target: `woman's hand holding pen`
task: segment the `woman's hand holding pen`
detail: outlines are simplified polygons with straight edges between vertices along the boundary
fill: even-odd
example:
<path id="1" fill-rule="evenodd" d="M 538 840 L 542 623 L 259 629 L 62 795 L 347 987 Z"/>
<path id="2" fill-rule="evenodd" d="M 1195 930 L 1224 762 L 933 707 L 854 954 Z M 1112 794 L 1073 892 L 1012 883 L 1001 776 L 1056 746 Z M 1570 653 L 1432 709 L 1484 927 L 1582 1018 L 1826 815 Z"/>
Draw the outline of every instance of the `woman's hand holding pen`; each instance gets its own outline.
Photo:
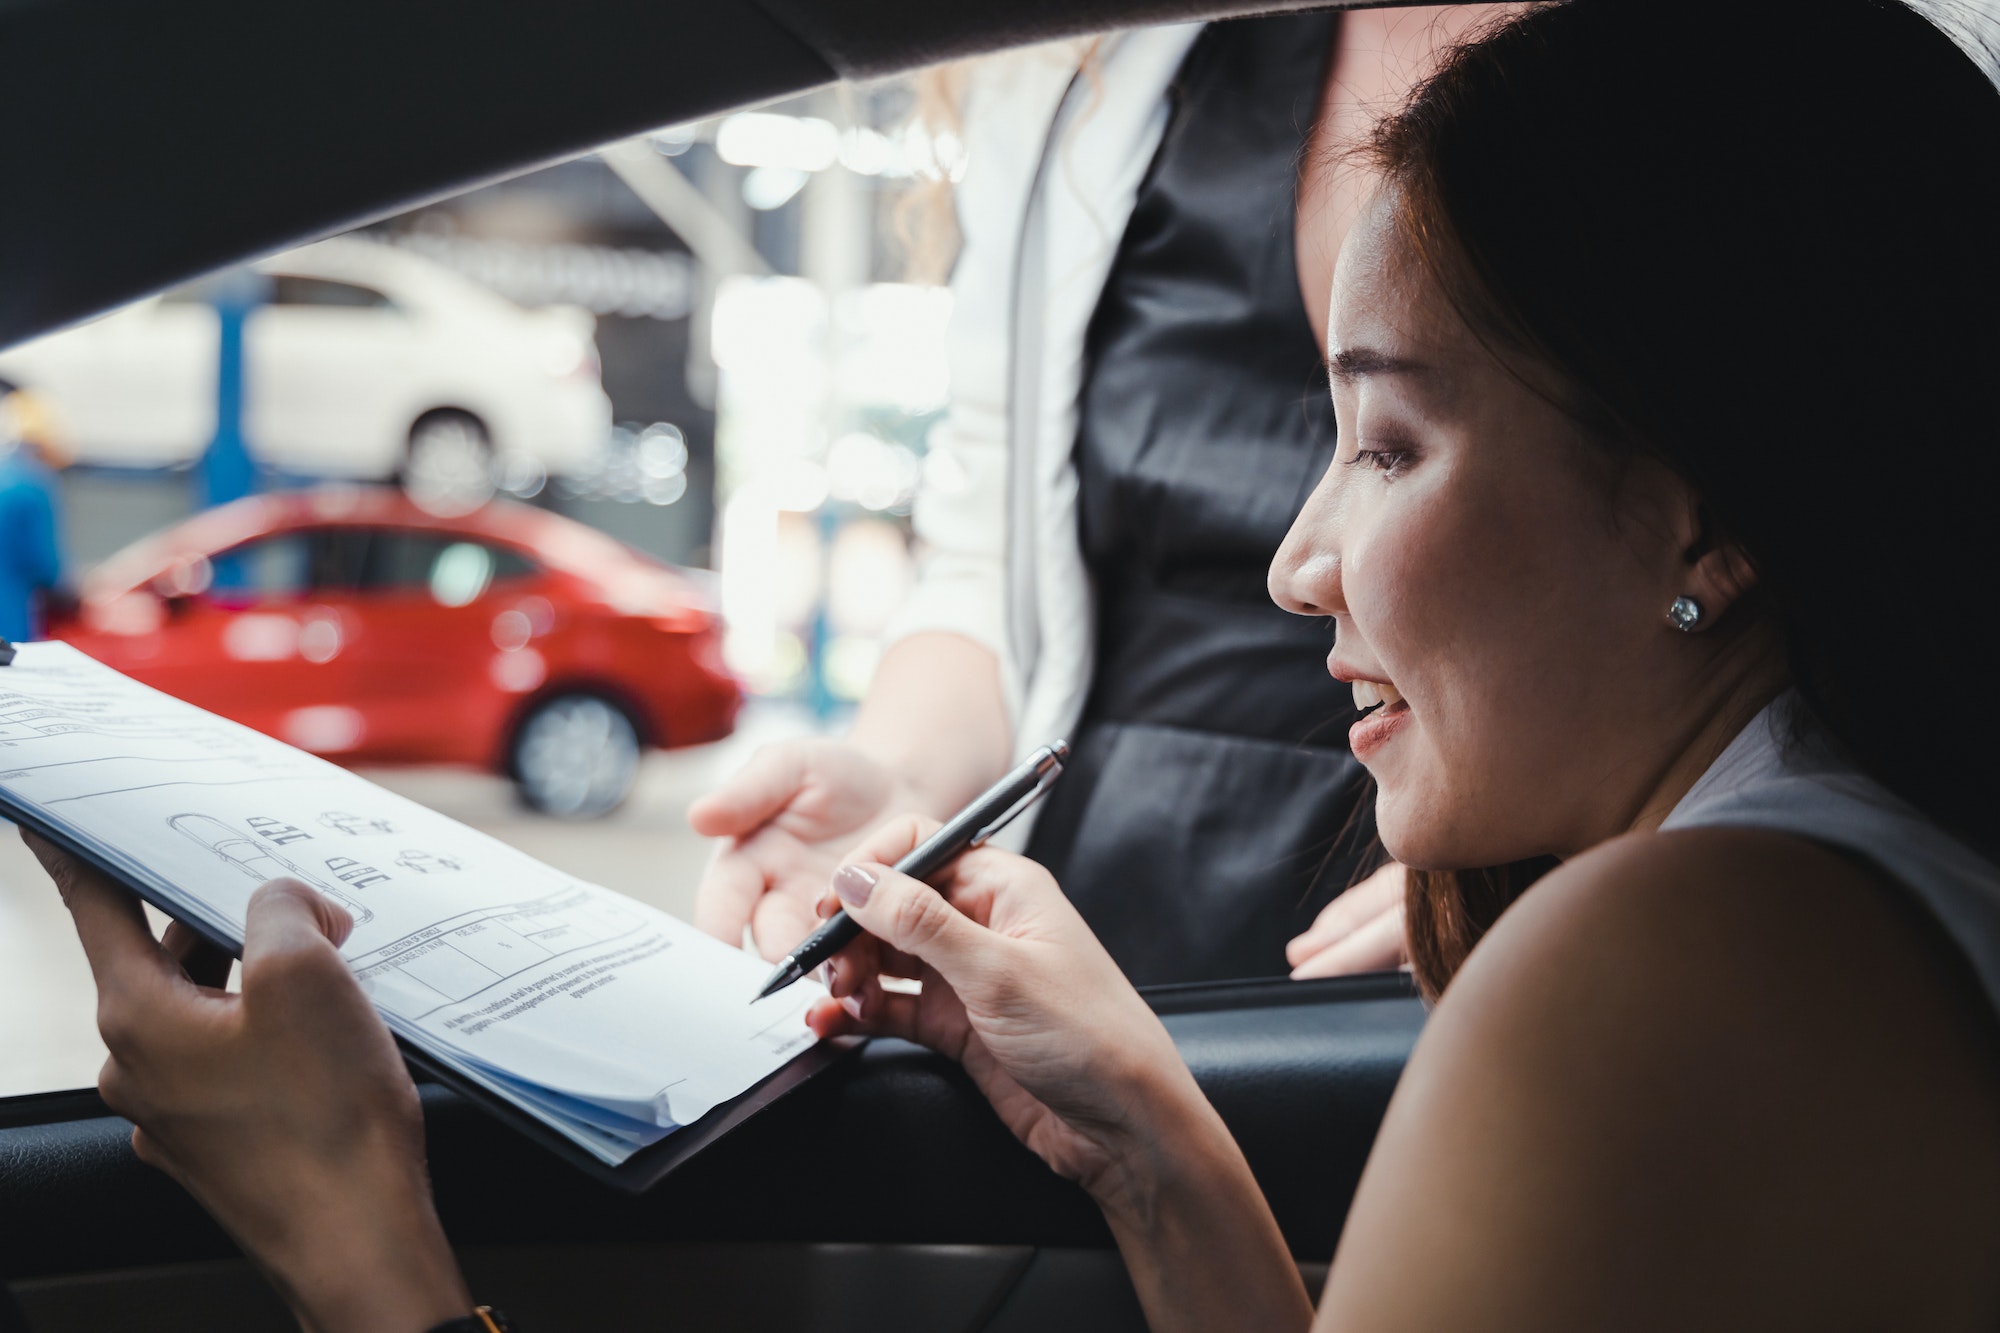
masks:
<path id="1" fill-rule="evenodd" d="M 843 908 L 869 932 L 827 966 L 833 998 L 816 1005 L 808 1020 L 821 1035 L 860 1032 L 911 1039 L 959 1061 L 1011 1131 L 1057 1172 L 1082 1184 L 1102 1206 L 1134 1274 L 1155 1330 L 1225 1327 L 1304 1328 L 1311 1310 L 1272 1218 L 1236 1144 L 1192 1077 L 1162 1023 L 1124 977 L 1045 869 L 1024 858 L 987 847 L 968 852 L 937 877 L 937 889 L 889 869 L 938 825 L 910 816 L 880 829 L 853 853 L 818 906 L 823 917 Z M 922 981 L 918 994 L 882 988 L 884 974 Z"/>
<path id="2" fill-rule="evenodd" d="M 1116 1189 L 1135 1108 L 1207 1106 L 1162 1025 L 1118 970 L 1045 870 L 1031 861 L 987 847 L 968 852 L 938 877 L 942 892 L 888 868 L 939 825 L 913 816 L 894 821 L 871 836 L 836 874 L 818 909 L 824 917 L 843 907 L 868 933 L 826 966 L 834 1002 L 823 1002 L 809 1019 L 821 1034 L 857 1030 L 912 1039 L 960 1061 L 1014 1133 L 1057 1171 L 1094 1191 Z M 883 973 L 923 980 L 919 995 L 882 989 Z"/>
<path id="3" fill-rule="evenodd" d="M 472 1308 L 430 1200 L 417 1097 L 391 1038 L 336 949 L 352 925 L 341 908 L 297 882 L 278 880 L 261 887 L 248 903 L 241 994 L 224 991 L 230 961 L 177 925 L 155 941 L 137 897 L 33 835 L 24 835 L 70 907 L 98 989 L 98 1023 L 109 1052 L 98 1086 L 109 1108 L 135 1122 L 134 1152 L 179 1181 L 263 1268 L 309 1331 L 417 1332 Z"/>

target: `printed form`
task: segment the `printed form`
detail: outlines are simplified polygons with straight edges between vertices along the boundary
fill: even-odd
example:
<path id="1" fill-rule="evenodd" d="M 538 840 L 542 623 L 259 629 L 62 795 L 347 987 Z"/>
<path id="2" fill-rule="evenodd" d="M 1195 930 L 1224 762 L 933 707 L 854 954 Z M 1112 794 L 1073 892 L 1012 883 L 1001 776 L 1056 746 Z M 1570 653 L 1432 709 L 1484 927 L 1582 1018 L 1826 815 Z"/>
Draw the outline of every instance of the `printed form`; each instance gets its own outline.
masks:
<path id="1" fill-rule="evenodd" d="M 767 966 L 654 908 L 569 876 L 489 837 L 317 758 L 134 682 L 61 643 L 27 643 L 0 673 L 0 796 L 91 850 L 170 914 L 240 946 L 248 897 L 264 880 L 289 875 L 344 905 L 356 922 L 343 953 L 391 1029 L 458 1073 L 521 1106 L 612 1166 L 756 1084 L 815 1042 L 802 1017 L 823 990 L 807 981 L 753 1005 Z"/>

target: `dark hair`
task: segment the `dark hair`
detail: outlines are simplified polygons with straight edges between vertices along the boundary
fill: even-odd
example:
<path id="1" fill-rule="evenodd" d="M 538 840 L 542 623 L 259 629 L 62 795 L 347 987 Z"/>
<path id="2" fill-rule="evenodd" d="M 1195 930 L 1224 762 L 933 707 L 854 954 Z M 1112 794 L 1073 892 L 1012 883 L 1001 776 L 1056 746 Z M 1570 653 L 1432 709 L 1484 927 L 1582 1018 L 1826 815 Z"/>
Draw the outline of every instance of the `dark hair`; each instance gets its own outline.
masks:
<path id="1" fill-rule="evenodd" d="M 1691 483 L 1715 528 L 1743 548 L 1759 577 L 1751 615 L 1769 617 L 1784 644 L 1794 685 L 1825 730 L 1867 773 L 1945 827 L 1990 852 L 2000 799 L 2000 714 L 1991 600 L 2000 566 L 2000 173 L 2000 94 L 1969 56 L 1923 16 L 1890 0 L 1742 0 L 1713 8 L 1654 0 L 1574 0 L 1529 11 L 1459 48 L 1376 133 L 1365 155 L 1384 175 L 1400 229 L 1467 323 L 1504 360 L 1554 373 L 1555 395 L 1606 447 L 1651 453 Z M 1408 921 L 1419 979 L 1435 995 L 1483 932 L 1547 863 L 1412 876 Z"/>

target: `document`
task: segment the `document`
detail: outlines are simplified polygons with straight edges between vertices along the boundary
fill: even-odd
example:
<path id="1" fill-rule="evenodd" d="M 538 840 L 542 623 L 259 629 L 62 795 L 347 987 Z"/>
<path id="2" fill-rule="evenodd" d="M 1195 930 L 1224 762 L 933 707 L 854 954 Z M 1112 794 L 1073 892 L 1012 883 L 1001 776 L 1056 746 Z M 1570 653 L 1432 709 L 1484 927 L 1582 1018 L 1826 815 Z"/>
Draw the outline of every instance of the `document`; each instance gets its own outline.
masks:
<path id="1" fill-rule="evenodd" d="M 392 1031 L 464 1079 L 515 1104 L 612 1167 L 754 1086 L 815 1043 L 802 1016 L 823 990 L 807 981 L 753 1004 L 767 966 L 654 908 L 580 880 L 329 763 L 132 681 L 63 643 L 20 644 L 14 664 L 0 668 L 0 808 L 84 851 L 171 915 L 240 950 L 248 898 L 268 878 L 294 877 L 347 908 L 356 926 L 341 952 Z"/>

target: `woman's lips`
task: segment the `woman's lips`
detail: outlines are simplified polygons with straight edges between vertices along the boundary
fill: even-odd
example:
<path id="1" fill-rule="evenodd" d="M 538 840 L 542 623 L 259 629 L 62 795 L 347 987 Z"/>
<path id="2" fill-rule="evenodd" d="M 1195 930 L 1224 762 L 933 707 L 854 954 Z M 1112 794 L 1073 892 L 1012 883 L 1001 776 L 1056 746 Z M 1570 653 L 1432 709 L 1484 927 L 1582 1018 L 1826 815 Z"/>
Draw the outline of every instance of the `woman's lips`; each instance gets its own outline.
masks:
<path id="1" fill-rule="evenodd" d="M 1380 750 L 1408 721 L 1412 715 L 1407 701 L 1398 698 L 1372 709 L 1351 725 L 1349 735 L 1350 749 L 1357 759 L 1366 764 L 1372 754 Z"/>
<path id="2" fill-rule="evenodd" d="M 1412 711 L 1400 691 L 1391 683 L 1361 676 L 1342 666 L 1330 653 L 1328 664 L 1329 674 L 1350 684 L 1355 707 L 1362 714 L 1350 727 L 1350 751 L 1365 764 L 1371 754 L 1381 749 L 1410 718 Z"/>

